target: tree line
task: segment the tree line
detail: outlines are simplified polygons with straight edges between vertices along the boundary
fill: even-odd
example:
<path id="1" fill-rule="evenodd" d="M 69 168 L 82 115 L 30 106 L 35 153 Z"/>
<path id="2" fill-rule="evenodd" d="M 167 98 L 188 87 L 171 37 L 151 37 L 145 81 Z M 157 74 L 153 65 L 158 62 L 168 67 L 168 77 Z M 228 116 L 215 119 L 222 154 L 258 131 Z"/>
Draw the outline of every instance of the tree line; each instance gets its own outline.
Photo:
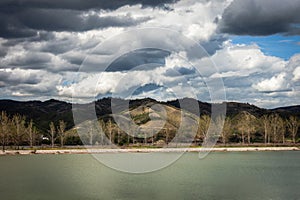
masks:
<path id="1" fill-rule="evenodd" d="M 137 143 L 152 144 L 159 141 L 164 141 L 166 144 L 172 141 L 176 140 L 176 136 L 181 142 L 191 142 L 192 139 L 194 144 L 199 145 L 208 137 L 208 130 L 210 126 L 213 126 L 224 121 L 223 128 L 220 135 L 215 135 L 219 144 L 225 145 L 230 144 L 234 144 L 247 145 L 260 143 L 265 145 L 274 144 L 283 144 L 281 145 L 295 144 L 299 142 L 299 133 L 300 119 L 296 116 L 290 116 L 286 118 L 282 117 L 277 113 L 267 114 L 257 117 L 245 111 L 243 111 L 232 117 L 228 116 L 223 120 L 218 119 L 212 120 L 209 115 L 202 115 L 195 126 L 188 126 L 181 129 L 180 138 L 178 135 L 178 128 L 181 124 L 175 124 L 176 128 L 163 127 L 157 134 L 153 135 L 145 133 L 141 133 L 137 137 L 133 137 L 121 130 L 119 128 L 111 119 L 106 121 L 102 120 L 98 120 L 106 138 L 113 143 L 121 145 Z M 94 137 L 94 139 L 86 140 L 85 144 L 95 144 L 97 141 L 103 145 L 103 139 L 98 136 L 89 134 L 90 136 L 87 134 L 86 138 L 90 138 Z M 190 132 L 197 131 L 196 136 L 192 136 Z M 171 116 L 173 119 L 179 116 Z"/>
<path id="2" fill-rule="evenodd" d="M 119 145 L 126 145 L 139 143 L 146 144 L 154 144 L 161 140 L 166 144 L 172 142 L 176 142 L 176 137 L 180 142 L 184 142 L 188 143 L 192 141 L 196 145 L 200 145 L 207 137 L 216 137 L 218 143 L 222 145 L 233 144 L 247 145 L 254 144 L 261 144 L 268 145 L 272 144 L 285 145 L 295 144 L 299 142 L 299 132 L 300 120 L 297 116 L 281 117 L 278 113 L 274 113 L 257 117 L 245 111 L 243 111 L 233 117 L 227 116 L 223 121 L 219 118 L 212 120 L 209 115 L 202 115 L 194 126 L 193 125 L 187 126 L 180 130 L 183 133 L 178 133 L 179 121 L 181 120 L 171 120 L 177 124 L 175 124 L 176 128 L 165 127 L 160 129 L 155 135 L 151 134 L 151 129 L 149 133 L 141 132 L 134 137 L 121 130 L 118 126 L 112 119 L 106 120 L 100 119 L 98 122 L 101 128 L 101 131 L 95 131 L 95 125 L 87 125 L 89 128 L 85 135 L 82 136 L 83 143 L 93 145 L 98 143 L 103 144 L 113 143 Z M 222 131 L 220 135 L 213 135 L 208 136 L 208 130 L 210 127 L 222 122 L 224 122 Z M 195 137 L 190 133 L 196 130 L 196 135 Z M 176 119 L 179 116 L 169 116 Z M 104 133 L 98 133 L 102 131 Z"/>
<path id="3" fill-rule="evenodd" d="M 289 143 L 296 144 L 298 141 L 298 134 L 300 122 L 299 118 L 295 116 L 290 116 L 286 118 L 281 117 L 278 113 L 273 113 L 268 115 L 264 115 L 260 117 L 256 117 L 248 112 L 243 111 L 233 117 L 225 117 L 223 129 L 219 138 L 219 142 L 223 144 L 232 143 L 250 144 L 253 143 L 276 144 L 280 143 L 283 144 Z M 199 130 L 197 135 L 198 139 L 203 140 L 203 139 L 207 133 L 208 127 L 211 120 L 208 115 L 203 115 L 200 119 L 200 123 Z"/>
<path id="4" fill-rule="evenodd" d="M 59 121 L 59 124 L 56 128 L 53 122 L 50 123 L 50 132 L 49 130 L 50 139 L 39 131 L 34 124 L 33 120 L 29 120 L 23 115 L 17 114 L 10 116 L 4 111 L 2 111 L 0 117 L 0 143 L 3 151 L 5 151 L 6 147 L 10 147 L 19 150 L 21 146 L 29 146 L 31 149 L 35 146 L 40 145 L 44 143 L 51 139 L 51 144 L 53 148 L 58 139 L 63 147 L 65 136 L 65 131 L 66 123 L 62 120 Z"/>
<path id="5" fill-rule="evenodd" d="M 8 147 L 18 149 L 22 146 L 29 146 L 30 148 L 44 144 L 52 147 L 68 145 L 79 145 L 86 144 L 90 145 L 105 144 L 127 145 L 136 144 L 146 144 L 151 145 L 161 142 L 167 144 L 176 138 L 178 129 L 167 127 L 163 128 L 157 133 L 150 136 L 145 133 L 139 133 L 135 137 L 128 134 L 119 128 L 115 122 L 111 119 L 106 120 L 100 119 L 96 122 L 87 122 L 82 124 L 81 127 L 76 127 L 66 131 L 66 122 L 60 119 L 57 123 L 49 122 L 49 129 L 47 133 L 43 133 L 37 129 L 33 121 L 22 115 L 16 114 L 12 116 L 7 115 L 3 110 L 0 117 L 0 142 L 3 151 Z M 224 145 L 231 144 L 249 145 L 254 143 L 269 144 L 296 144 L 299 140 L 299 129 L 300 121 L 298 117 L 292 116 L 285 118 L 276 113 L 257 117 L 245 111 L 244 111 L 232 117 L 227 116 L 224 120 L 223 128 L 220 136 L 216 136 L 219 143 Z M 216 124 L 222 121 L 218 119 L 212 120 L 209 115 L 203 115 L 198 119 L 196 127 L 190 126 L 184 128 L 180 131 L 184 132 L 181 136 L 180 141 L 187 142 L 193 141 L 197 145 L 201 144 L 207 136 L 209 128 L 211 124 Z M 195 130 L 197 131 L 196 137 L 191 138 L 190 133 Z M 85 132 L 79 136 L 78 131 L 79 128 L 84 128 Z M 172 122 L 176 122 L 174 126 L 179 127 L 179 119 Z"/>
<path id="6" fill-rule="evenodd" d="M 18 114 L 16 114 L 11 117 L 10 117 L 6 114 L 7 113 L 3 111 L 1 112 L 0 121 L 0 143 L 2 147 L 3 152 L 4 151 L 6 146 L 15 146 L 17 150 L 21 146 L 26 145 L 30 145 L 28 146 L 33 147 L 35 144 L 38 131 L 34 124 L 32 120 L 26 121 L 26 117 Z"/>

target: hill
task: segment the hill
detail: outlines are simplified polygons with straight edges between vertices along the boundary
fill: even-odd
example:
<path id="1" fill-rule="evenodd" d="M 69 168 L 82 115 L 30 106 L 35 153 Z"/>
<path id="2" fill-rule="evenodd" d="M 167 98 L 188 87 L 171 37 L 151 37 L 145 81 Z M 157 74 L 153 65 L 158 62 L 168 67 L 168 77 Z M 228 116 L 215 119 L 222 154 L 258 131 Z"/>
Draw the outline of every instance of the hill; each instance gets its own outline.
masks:
<path id="1" fill-rule="evenodd" d="M 67 130 L 74 126 L 72 110 L 72 104 L 62 101 L 52 99 L 47 101 L 27 101 L 25 102 L 9 100 L 0 100 L 0 111 L 6 111 L 9 115 L 13 115 L 17 113 L 24 115 L 29 119 L 32 119 L 36 125 L 42 132 L 47 132 L 50 122 L 58 123 L 59 120 L 64 120 L 67 124 Z M 234 116 L 243 111 L 246 111 L 258 117 L 275 112 L 280 114 L 281 116 L 286 117 L 293 115 L 300 116 L 300 105 L 296 106 L 283 107 L 272 109 L 266 109 L 257 107 L 257 106 L 246 103 L 231 102 L 227 102 L 227 116 Z M 130 100 L 116 99 L 112 99 L 122 104 L 128 103 L 131 110 L 141 107 L 141 106 L 145 108 L 151 105 L 156 104 L 164 106 L 169 112 L 172 108 L 174 112 L 180 110 L 180 101 L 184 101 L 186 105 L 191 105 L 189 106 L 185 106 L 186 111 L 193 114 L 197 114 L 195 111 L 194 104 L 196 100 L 188 98 L 164 102 L 159 102 L 153 99 L 147 98 L 143 99 Z M 104 118 L 112 114 L 111 107 L 111 98 L 104 98 L 96 101 L 95 104 L 90 103 L 89 106 L 95 106 L 96 112 L 98 118 Z M 198 103 L 201 114 L 211 114 L 211 104 L 205 102 L 197 101 Z M 118 112 L 122 112 L 123 107 L 115 108 Z M 144 118 L 139 120 L 145 120 Z M 82 106 L 88 105 L 86 104 Z"/>

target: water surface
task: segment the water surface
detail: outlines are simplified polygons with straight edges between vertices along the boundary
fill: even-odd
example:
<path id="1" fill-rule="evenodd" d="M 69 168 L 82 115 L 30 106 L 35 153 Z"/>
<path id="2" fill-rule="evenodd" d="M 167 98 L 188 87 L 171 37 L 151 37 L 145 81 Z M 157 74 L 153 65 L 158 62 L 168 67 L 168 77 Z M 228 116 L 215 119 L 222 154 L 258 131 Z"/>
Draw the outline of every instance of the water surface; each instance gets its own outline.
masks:
<path id="1" fill-rule="evenodd" d="M 26 200 L 45 199 L 66 200 L 85 199 L 89 200 L 112 199 L 167 199 L 226 199 L 231 200 L 238 199 L 300 199 L 300 152 L 291 152 L 226 152 L 212 153 L 204 159 L 198 160 L 198 153 L 187 153 L 175 163 L 165 169 L 146 174 L 135 175 L 116 171 L 101 164 L 90 155 L 52 155 L 4 156 L 0 157 L 0 193 L 1 199 Z"/>

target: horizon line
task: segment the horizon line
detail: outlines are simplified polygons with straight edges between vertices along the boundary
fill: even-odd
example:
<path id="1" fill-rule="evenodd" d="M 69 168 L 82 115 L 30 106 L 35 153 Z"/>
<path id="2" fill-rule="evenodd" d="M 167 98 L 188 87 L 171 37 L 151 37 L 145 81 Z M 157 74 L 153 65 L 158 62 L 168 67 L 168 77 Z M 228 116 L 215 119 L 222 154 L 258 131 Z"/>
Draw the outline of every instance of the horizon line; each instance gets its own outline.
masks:
<path id="1" fill-rule="evenodd" d="M 166 103 L 171 101 L 175 101 L 185 99 L 190 99 L 197 100 L 198 102 L 210 104 L 236 103 L 245 104 L 251 105 L 262 109 L 272 110 L 277 109 L 289 107 L 293 107 L 300 106 L 300 104 L 289 105 L 285 106 L 281 106 L 270 108 L 261 107 L 256 105 L 252 103 L 240 101 L 226 101 L 214 103 L 212 103 L 189 97 L 177 98 L 176 98 L 169 100 L 162 101 L 154 98 L 149 97 L 139 98 L 130 98 L 132 99 L 117 97 L 111 97 L 107 96 L 109 97 L 104 97 L 96 99 L 95 100 L 83 103 L 77 103 L 66 100 L 61 100 L 54 98 L 52 98 L 44 100 L 33 99 L 29 100 L 20 100 L 5 98 L 0 98 L 0 101 L 7 101 L 24 102 L 22 103 L 31 102 L 41 102 L 43 103 L 49 101 L 56 101 L 63 102 L 71 104 L 88 104 L 93 103 L 100 100 L 107 99 L 114 99 L 129 100 L 133 101 L 138 100 L 143 100 L 148 99 L 156 101 L 162 103 Z"/>

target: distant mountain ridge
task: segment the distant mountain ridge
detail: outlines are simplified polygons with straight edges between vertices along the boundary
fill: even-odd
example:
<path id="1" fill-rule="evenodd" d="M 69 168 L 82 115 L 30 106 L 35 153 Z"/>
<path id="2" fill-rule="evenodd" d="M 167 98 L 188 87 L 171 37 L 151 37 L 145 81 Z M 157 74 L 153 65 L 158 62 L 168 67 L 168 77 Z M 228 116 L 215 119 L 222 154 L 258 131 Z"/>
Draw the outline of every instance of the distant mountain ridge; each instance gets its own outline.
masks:
<path id="1" fill-rule="evenodd" d="M 53 99 L 45 101 L 24 101 L 4 100 L 0 100 L 0 111 L 5 111 L 8 115 L 13 115 L 17 113 L 24 115 L 29 119 L 33 119 L 34 122 L 41 131 L 48 132 L 49 123 L 52 121 L 56 123 L 60 120 L 64 120 L 67 124 L 67 129 L 73 128 L 74 124 L 72 110 L 72 104 L 66 102 Z M 260 108 L 254 105 L 246 103 L 230 102 L 226 102 L 227 108 L 227 116 L 234 116 L 243 111 L 246 111 L 257 117 L 275 112 L 280 114 L 281 116 L 286 117 L 293 115 L 300 117 L 300 105 L 284 107 L 282 107 L 271 109 Z M 121 99 L 117 99 L 117 100 L 125 103 L 129 103 L 130 109 L 153 102 L 170 106 L 180 109 L 180 101 L 184 101 L 186 105 L 190 105 L 191 106 L 186 106 L 185 110 L 191 113 L 196 114 L 194 106 L 195 104 L 193 102 L 197 101 L 198 103 L 201 115 L 204 114 L 211 114 L 211 104 L 193 99 L 187 98 L 182 99 L 163 102 L 160 102 L 150 98 L 143 98 L 145 99 L 125 100 Z M 89 103 L 90 107 L 95 105 L 97 117 L 102 117 L 106 115 L 110 115 L 112 113 L 111 108 L 111 98 L 105 98 L 97 100 L 93 103 Z"/>

